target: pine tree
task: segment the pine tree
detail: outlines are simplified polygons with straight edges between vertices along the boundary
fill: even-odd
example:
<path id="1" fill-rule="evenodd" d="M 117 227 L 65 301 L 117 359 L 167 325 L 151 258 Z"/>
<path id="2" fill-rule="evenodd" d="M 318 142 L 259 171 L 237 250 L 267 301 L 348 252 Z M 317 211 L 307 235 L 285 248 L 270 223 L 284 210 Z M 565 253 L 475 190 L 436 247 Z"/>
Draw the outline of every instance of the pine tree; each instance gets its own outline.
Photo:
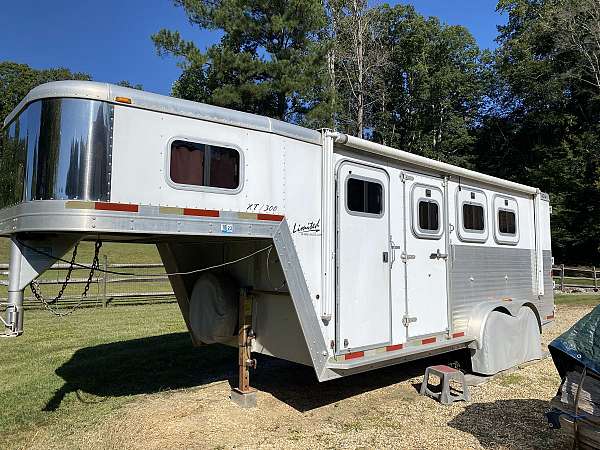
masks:
<path id="1" fill-rule="evenodd" d="M 206 52 L 200 51 L 195 43 L 183 40 L 177 31 L 161 30 L 152 37 L 159 55 L 171 54 L 179 58 L 184 71 L 173 87 L 173 95 L 183 98 L 255 113 L 292 122 L 302 122 L 308 119 L 312 110 L 319 106 L 319 87 L 325 74 L 324 69 L 325 49 L 317 39 L 326 24 L 324 9 L 319 0 L 227 0 L 213 1 L 191 0 L 175 0 L 175 5 L 184 8 L 190 22 L 203 29 L 220 30 L 223 35 L 219 43 L 208 48 Z"/>

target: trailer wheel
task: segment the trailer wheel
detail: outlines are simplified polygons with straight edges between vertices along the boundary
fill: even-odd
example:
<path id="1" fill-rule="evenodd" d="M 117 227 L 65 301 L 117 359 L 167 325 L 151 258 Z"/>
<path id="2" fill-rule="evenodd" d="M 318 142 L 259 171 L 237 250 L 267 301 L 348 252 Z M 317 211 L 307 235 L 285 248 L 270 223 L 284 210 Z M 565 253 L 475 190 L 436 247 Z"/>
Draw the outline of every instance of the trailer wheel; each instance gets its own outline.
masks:
<path id="1" fill-rule="evenodd" d="M 222 274 L 205 273 L 198 278 L 194 285 L 190 299 L 189 314 L 190 327 L 195 340 L 208 344 L 229 342 L 236 333 L 238 318 L 238 287 L 232 279 Z"/>

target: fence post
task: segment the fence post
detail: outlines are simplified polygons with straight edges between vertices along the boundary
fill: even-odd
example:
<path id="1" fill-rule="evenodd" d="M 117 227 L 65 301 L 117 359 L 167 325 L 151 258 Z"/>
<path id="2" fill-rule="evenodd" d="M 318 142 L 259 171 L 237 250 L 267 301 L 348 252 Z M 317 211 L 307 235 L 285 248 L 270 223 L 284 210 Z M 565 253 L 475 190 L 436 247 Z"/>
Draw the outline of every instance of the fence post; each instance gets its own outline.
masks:
<path id="1" fill-rule="evenodd" d="M 565 269 L 564 264 L 561 264 L 560 269 L 560 290 L 563 291 L 564 291 L 564 275 Z"/>
<path id="2" fill-rule="evenodd" d="M 592 267 L 593 271 L 594 289 L 596 290 L 598 289 L 598 285 L 597 274 L 595 266 Z"/>
<path id="3" fill-rule="evenodd" d="M 104 254 L 103 257 L 103 270 L 106 270 L 104 271 L 102 281 L 103 279 L 103 307 L 106 307 L 108 302 L 107 293 L 107 279 L 109 274 L 106 272 L 108 269 L 108 258 L 106 254 Z"/>

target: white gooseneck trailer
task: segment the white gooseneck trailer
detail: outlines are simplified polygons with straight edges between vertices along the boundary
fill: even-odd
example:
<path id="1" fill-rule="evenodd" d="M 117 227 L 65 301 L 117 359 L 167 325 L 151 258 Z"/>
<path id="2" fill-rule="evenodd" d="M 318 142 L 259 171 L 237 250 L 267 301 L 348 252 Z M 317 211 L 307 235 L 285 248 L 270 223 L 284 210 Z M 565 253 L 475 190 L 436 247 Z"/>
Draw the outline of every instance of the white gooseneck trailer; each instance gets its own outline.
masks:
<path id="1" fill-rule="evenodd" d="M 250 350 L 312 366 L 321 381 L 462 348 L 470 349 L 473 370 L 487 375 L 541 356 L 540 329 L 554 318 L 548 196 L 535 189 L 328 130 L 318 132 L 267 118 L 102 83 L 70 81 L 45 84 L 32 90 L 4 122 L 0 196 L 0 234 L 12 239 L 8 304 L 5 321 L 5 335 L 21 335 L 23 328 L 23 289 L 80 240 L 121 241 L 131 239 L 157 245 L 193 342 L 242 343 L 241 378 L 247 378 Z"/>

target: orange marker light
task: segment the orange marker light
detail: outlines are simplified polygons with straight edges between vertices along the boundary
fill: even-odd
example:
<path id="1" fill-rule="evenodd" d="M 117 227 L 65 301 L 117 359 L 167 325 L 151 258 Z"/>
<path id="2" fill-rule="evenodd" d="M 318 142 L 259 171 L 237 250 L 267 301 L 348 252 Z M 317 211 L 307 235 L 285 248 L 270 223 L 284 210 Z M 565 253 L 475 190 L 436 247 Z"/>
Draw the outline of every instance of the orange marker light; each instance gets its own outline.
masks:
<path id="1" fill-rule="evenodd" d="M 117 96 L 116 98 L 115 96 L 115 101 L 122 103 L 128 104 L 132 104 L 132 102 L 131 98 Z"/>

